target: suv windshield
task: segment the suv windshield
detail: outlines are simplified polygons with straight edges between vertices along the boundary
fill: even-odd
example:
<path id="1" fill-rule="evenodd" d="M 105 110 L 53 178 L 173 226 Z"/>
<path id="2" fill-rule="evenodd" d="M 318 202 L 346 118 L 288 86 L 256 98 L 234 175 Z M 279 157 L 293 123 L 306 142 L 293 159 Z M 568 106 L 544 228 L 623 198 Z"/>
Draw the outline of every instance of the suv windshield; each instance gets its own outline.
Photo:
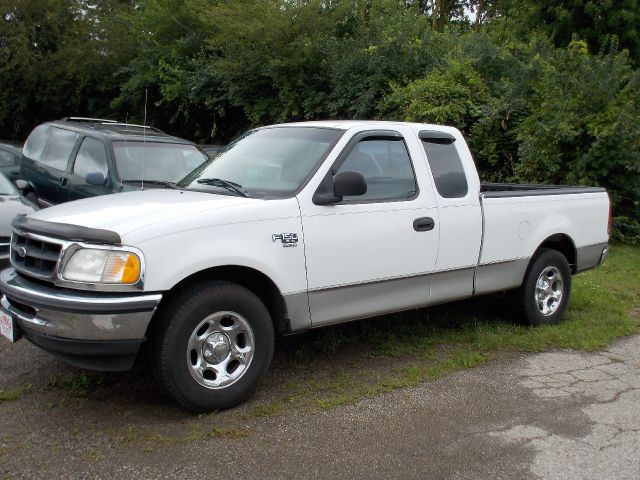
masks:
<path id="1" fill-rule="evenodd" d="M 344 132 L 340 130 L 316 127 L 275 127 L 248 132 L 226 147 L 179 182 L 179 186 L 201 190 L 213 190 L 217 193 L 232 194 L 228 184 L 232 184 L 252 197 L 283 197 L 292 195 L 303 183 L 316 166 L 330 151 Z"/>
<path id="2" fill-rule="evenodd" d="M 202 164 L 208 157 L 193 145 L 155 142 L 129 141 L 118 141 L 113 143 L 116 167 L 121 181 L 141 181 L 144 176 L 144 181 L 176 182 Z"/>

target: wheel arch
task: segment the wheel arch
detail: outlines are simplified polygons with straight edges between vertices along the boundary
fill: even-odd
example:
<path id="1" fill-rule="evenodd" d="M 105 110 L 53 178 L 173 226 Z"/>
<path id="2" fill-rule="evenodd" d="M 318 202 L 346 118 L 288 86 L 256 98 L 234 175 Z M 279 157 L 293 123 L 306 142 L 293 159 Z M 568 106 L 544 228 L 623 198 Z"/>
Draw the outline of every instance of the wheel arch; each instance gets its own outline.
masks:
<path id="1" fill-rule="evenodd" d="M 224 265 L 209 268 L 193 273 L 180 281 L 164 294 L 158 310 L 162 309 L 164 305 L 168 304 L 178 293 L 201 282 L 213 280 L 225 281 L 237 284 L 247 289 L 253 293 L 263 302 L 270 314 L 275 330 L 279 333 L 284 334 L 289 332 L 289 326 L 288 313 L 284 297 L 275 283 L 269 276 L 251 267 L 236 265 Z M 155 314 L 147 330 L 151 328 L 157 316 Z"/>
<path id="2" fill-rule="evenodd" d="M 572 274 L 576 273 L 577 263 L 577 251 L 573 239 L 568 235 L 564 233 L 557 233 L 547 237 L 538 247 L 531 258 L 534 259 L 540 250 L 545 249 L 551 249 L 556 250 L 563 254 L 569 263 L 571 272 Z"/>

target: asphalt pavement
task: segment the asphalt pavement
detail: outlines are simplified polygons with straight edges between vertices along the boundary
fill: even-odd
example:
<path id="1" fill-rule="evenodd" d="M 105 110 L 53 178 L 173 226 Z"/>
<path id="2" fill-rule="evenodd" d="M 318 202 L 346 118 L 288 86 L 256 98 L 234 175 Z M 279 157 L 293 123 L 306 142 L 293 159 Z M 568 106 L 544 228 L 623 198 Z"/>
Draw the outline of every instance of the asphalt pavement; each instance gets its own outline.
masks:
<path id="1" fill-rule="evenodd" d="M 272 478 L 391 479 L 596 479 L 637 480 L 640 476 L 640 336 L 633 335 L 596 354 L 559 350 L 496 361 L 439 379 L 314 414 L 294 410 L 273 416 L 247 416 L 222 413 L 220 428 L 202 436 L 198 424 L 210 424 L 215 416 L 193 417 L 133 392 L 108 401 L 82 398 L 51 406 L 51 393 L 27 393 L 18 400 L 0 402 L 0 478 L 186 479 L 259 479 Z M 49 369 L 61 369 L 61 365 L 26 343 L 0 347 L 0 390 L 27 378 L 32 382 Z M 176 429 L 194 432 L 178 441 L 170 436 Z M 21 359 L 13 369 L 6 365 Z"/>

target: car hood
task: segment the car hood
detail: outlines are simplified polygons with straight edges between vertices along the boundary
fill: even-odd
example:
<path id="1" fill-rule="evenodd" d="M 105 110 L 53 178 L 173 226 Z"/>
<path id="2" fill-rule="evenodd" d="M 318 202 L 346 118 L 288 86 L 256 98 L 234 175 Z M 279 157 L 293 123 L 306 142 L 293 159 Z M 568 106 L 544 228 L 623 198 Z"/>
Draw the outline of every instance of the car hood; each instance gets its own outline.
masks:
<path id="1" fill-rule="evenodd" d="M 113 231 L 119 234 L 125 244 L 128 239 L 141 237 L 136 232 L 155 230 L 155 234 L 161 234 L 166 228 L 165 224 L 172 221 L 172 230 L 187 230 L 213 224 L 223 224 L 241 216 L 247 220 L 259 214 L 246 214 L 254 206 L 267 203 L 263 200 L 182 190 L 162 189 L 147 190 L 106 195 L 71 202 L 44 209 L 29 216 L 39 220 Z M 152 233 L 148 233 L 142 237 L 148 237 Z"/>
<path id="2" fill-rule="evenodd" d="M 11 224 L 15 216 L 19 214 L 28 214 L 37 210 L 37 207 L 23 197 L 16 195 L 0 195 L 0 237 L 6 237 L 11 236 L 12 229 Z"/>

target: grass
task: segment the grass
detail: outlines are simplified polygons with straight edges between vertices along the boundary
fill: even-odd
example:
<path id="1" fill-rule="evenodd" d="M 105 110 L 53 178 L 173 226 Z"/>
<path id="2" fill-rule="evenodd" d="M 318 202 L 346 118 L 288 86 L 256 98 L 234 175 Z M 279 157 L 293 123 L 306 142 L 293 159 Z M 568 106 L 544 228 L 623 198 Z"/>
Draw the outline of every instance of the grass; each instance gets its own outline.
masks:
<path id="1" fill-rule="evenodd" d="M 99 372 L 72 371 L 55 374 L 44 387 L 48 389 L 68 394 L 72 397 L 85 397 L 93 390 L 102 385 L 103 381 L 103 375 Z M 46 405 L 50 408 L 56 405 Z"/>
<path id="2" fill-rule="evenodd" d="M 249 411 L 249 416 L 278 415 L 296 406 L 313 411 L 327 409 L 443 376 L 455 371 L 476 366 L 514 352 L 536 352 L 553 348 L 592 351 L 602 349 L 618 338 L 640 331 L 640 247 L 613 245 L 610 256 L 604 265 L 574 277 L 571 302 L 563 322 L 559 325 L 533 328 L 521 325 L 511 315 L 505 295 L 494 295 L 429 309 L 424 309 L 327 328 L 304 335 L 285 339 L 274 362 L 274 370 L 298 371 L 301 380 L 287 386 L 280 397 L 258 405 Z M 317 366 L 328 365 L 329 373 Z"/>
<path id="3" fill-rule="evenodd" d="M 0 402 L 5 402 L 19 400 L 22 394 L 22 389 L 18 388 L 11 388 L 13 389 L 0 390 Z"/>

